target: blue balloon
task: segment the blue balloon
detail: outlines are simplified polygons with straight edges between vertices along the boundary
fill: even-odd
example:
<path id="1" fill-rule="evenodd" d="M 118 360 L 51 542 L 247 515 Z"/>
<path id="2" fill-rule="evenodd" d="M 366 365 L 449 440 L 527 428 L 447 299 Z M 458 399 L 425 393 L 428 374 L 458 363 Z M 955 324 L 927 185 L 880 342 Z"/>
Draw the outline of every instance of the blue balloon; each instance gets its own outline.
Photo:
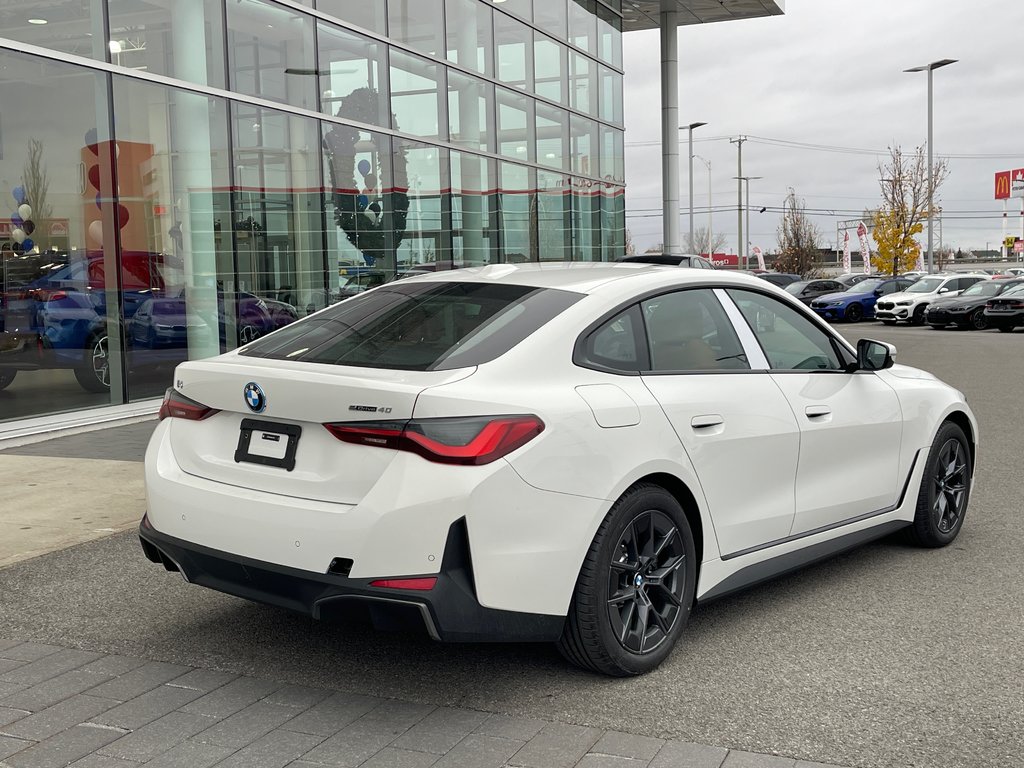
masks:
<path id="1" fill-rule="evenodd" d="M 357 207 L 359 211 L 364 211 L 369 203 L 368 196 L 360 194 L 357 198 Z"/>
<path id="2" fill-rule="evenodd" d="M 24 221 L 19 215 L 15 214 L 11 218 L 11 222 L 14 227 L 20 227 L 23 225 Z"/>
<path id="3" fill-rule="evenodd" d="M 23 186 L 19 185 L 12 190 L 12 194 L 18 205 L 24 204 L 26 200 L 26 195 L 25 190 Z"/>
<path id="4" fill-rule="evenodd" d="M 85 144 L 88 145 L 96 144 L 98 139 L 98 134 L 96 128 L 91 128 L 86 131 L 85 137 Z"/>
<path id="5" fill-rule="evenodd" d="M 359 161 L 357 168 L 360 174 L 364 176 L 371 171 L 371 166 L 368 160 L 363 159 Z"/>
<path id="6" fill-rule="evenodd" d="M 31 251 L 34 246 L 34 241 L 27 237 L 22 243 L 22 247 L 25 252 Z"/>
<path id="7" fill-rule="evenodd" d="M 99 192 L 95 197 L 95 204 L 98 209 L 102 210 L 101 194 Z"/>

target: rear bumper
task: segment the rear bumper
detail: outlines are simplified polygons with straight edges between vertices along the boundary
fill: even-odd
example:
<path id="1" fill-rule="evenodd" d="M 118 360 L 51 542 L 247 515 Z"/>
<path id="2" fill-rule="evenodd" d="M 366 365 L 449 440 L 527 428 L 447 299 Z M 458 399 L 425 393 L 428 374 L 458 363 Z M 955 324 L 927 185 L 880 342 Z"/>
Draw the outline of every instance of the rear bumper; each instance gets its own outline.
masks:
<path id="1" fill-rule="evenodd" d="M 434 587 L 427 591 L 389 589 L 369 586 L 374 579 L 358 579 L 332 573 L 320 574 L 256 560 L 208 548 L 161 533 L 154 528 L 147 517 L 143 519 L 139 533 L 145 555 L 153 562 L 163 564 L 168 570 L 181 572 L 186 581 L 239 597 L 296 611 L 318 619 L 344 614 L 345 609 L 361 606 L 367 608 L 374 625 L 382 630 L 421 625 L 433 639 L 445 642 L 554 642 L 561 634 L 565 617 L 500 610 L 482 607 L 476 597 L 465 519 L 456 520 L 449 530 L 440 570 Z"/>

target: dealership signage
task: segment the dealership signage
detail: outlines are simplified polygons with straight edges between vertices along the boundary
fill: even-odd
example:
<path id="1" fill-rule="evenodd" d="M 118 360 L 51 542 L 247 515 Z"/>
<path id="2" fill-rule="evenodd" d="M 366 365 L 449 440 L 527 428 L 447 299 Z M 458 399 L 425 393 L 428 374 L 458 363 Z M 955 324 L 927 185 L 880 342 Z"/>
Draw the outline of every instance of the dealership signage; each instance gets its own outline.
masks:
<path id="1" fill-rule="evenodd" d="M 995 199 L 1024 198 L 1024 168 L 1008 171 L 1003 171 L 995 174 Z"/>

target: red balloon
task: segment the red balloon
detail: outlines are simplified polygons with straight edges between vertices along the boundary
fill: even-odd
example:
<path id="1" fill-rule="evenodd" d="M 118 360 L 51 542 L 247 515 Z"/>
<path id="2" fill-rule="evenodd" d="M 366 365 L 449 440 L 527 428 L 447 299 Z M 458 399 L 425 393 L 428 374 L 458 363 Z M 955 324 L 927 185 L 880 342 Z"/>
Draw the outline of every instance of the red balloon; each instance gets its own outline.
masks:
<path id="1" fill-rule="evenodd" d="M 89 167 L 88 176 L 89 181 L 95 189 L 100 190 L 100 170 L 98 164 Z"/>
<path id="2" fill-rule="evenodd" d="M 118 207 L 118 215 L 119 229 L 124 229 L 130 218 L 130 213 L 126 206 L 119 204 Z"/>

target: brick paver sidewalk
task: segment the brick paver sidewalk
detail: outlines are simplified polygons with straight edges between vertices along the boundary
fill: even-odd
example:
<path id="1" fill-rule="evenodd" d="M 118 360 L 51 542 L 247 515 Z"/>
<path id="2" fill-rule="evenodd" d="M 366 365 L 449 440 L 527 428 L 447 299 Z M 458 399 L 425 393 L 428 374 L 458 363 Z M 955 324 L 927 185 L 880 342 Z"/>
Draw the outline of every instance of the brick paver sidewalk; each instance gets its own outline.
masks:
<path id="1" fill-rule="evenodd" d="M 338 692 L 141 659 L 0 639 L 0 766 L 7 768 L 136 768 L 141 765 L 157 768 L 268 768 L 334 766 L 346 768 L 501 768 L 508 765 L 538 768 L 815 768 L 816 764 L 786 758 L 631 735 L 592 728 Z"/>

